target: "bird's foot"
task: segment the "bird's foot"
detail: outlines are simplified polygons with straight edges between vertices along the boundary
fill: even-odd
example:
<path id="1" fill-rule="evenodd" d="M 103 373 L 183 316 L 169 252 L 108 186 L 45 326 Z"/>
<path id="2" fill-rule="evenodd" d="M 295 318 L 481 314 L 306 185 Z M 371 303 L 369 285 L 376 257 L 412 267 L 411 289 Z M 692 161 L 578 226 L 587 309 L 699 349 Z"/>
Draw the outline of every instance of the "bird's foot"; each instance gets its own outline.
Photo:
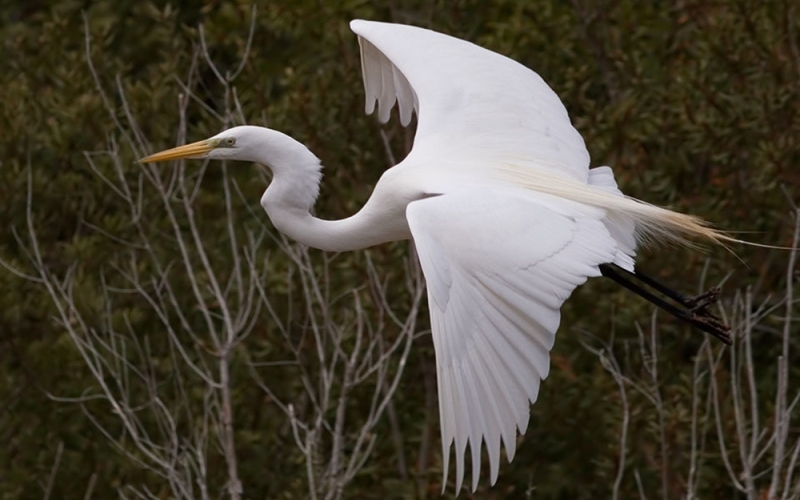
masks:
<path id="1" fill-rule="evenodd" d="M 708 310 L 708 307 L 712 305 L 718 301 L 721 290 L 720 287 L 713 287 L 705 292 L 693 297 L 688 297 L 683 305 L 692 312 L 702 314 L 702 315 L 711 314 Z"/>
<path id="2" fill-rule="evenodd" d="M 728 345 L 732 345 L 732 340 L 730 332 L 730 327 L 725 324 L 721 318 L 708 308 L 719 300 L 720 291 L 720 287 L 714 287 L 705 292 L 694 297 L 688 298 L 684 305 L 688 308 L 687 312 L 694 323 L 713 336 Z"/>
<path id="3" fill-rule="evenodd" d="M 692 322 L 703 330 L 715 337 L 727 345 L 732 345 L 733 342 L 730 331 L 730 327 L 726 325 L 716 316 L 712 314 L 713 315 L 701 316 L 695 316 Z"/>

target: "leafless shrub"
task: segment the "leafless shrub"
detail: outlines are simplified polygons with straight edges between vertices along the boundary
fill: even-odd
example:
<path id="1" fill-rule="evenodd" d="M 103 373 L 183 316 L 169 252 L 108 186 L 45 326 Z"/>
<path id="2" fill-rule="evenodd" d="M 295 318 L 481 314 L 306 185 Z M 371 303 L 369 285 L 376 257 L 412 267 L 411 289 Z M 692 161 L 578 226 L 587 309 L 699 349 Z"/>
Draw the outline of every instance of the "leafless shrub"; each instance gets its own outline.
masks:
<path id="1" fill-rule="evenodd" d="M 56 320 L 68 335 L 95 382 L 77 397 L 52 396 L 56 400 L 78 403 L 99 432 L 127 459 L 161 479 L 159 488 L 167 486 L 172 497 L 189 499 L 240 498 L 244 490 L 239 471 L 236 410 L 232 397 L 235 383 L 256 383 L 284 415 L 306 464 L 309 491 L 312 498 L 341 498 L 345 486 L 363 466 L 375 443 L 374 428 L 392 402 L 413 340 L 424 284 L 416 260 L 407 261 L 407 289 L 411 302 L 402 315 L 387 303 L 386 288 L 365 252 L 369 280 L 334 293 L 328 271 L 332 255 L 315 254 L 274 234 L 254 212 L 225 165 L 194 168 L 181 162 L 169 168 L 141 164 L 131 171 L 130 160 L 144 155 L 150 144 L 137 125 L 119 77 L 115 97 L 123 102 L 121 116 L 114 108 L 89 57 L 89 66 L 113 124 L 108 150 L 84 155 L 96 178 L 114 193 L 127 214 L 126 227 L 117 235 L 87 221 L 86 225 L 120 249 L 106 262 L 87 270 L 86 263 L 73 262 L 65 272 L 52 271 L 48 257 L 53 250 L 41 247 L 33 215 L 36 205 L 29 165 L 27 228 L 16 240 L 29 256 L 30 273 L 3 262 L 5 268 L 44 287 L 55 305 Z M 200 48 L 185 80 L 180 80 L 178 143 L 186 142 L 188 108 L 202 102 L 194 93 L 198 65 L 207 64 L 223 86 L 224 110 L 211 110 L 223 128 L 245 121 L 233 83 L 243 66 L 225 75 L 211 62 L 201 28 Z M 198 199 L 204 189 L 220 190 L 225 209 L 214 218 L 223 225 L 227 241 L 209 241 Z M 248 336 L 256 329 L 278 332 L 290 359 L 256 359 L 247 348 Z M 278 366 L 299 377 L 299 389 L 295 391 L 282 379 L 263 377 L 264 368 Z M 122 498 L 160 498 L 160 493 L 138 483 L 120 488 Z M 281 274 L 291 297 L 283 302 L 264 285 Z M 372 394 L 367 415 L 353 415 L 354 397 Z M 222 168 L 221 186 L 208 187 L 204 176 L 209 168 Z M 147 202 L 155 192 L 161 222 L 152 220 Z M 209 468 L 211 456 L 221 456 L 225 465 L 224 475 Z M 293 312 L 287 304 L 298 296 L 305 309 Z M 45 486 L 46 499 L 53 489 L 54 473 Z M 275 259 L 288 263 L 276 271 Z M 164 252 L 165 240 L 175 252 Z M 91 46 L 87 28 L 87 57 Z M 94 475 L 86 495 L 94 489 Z"/>
<path id="2" fill-rule="evenodd" d="M 790 430 L 798 425 L 800 390 L 790 384 L 788 364 L 797 300 L 793 292 L 797 283 L 796 260 L 800 245 L 800 211 L 795 210 L 795 237 L 787 259 L 785 294 L 778 300 L 769 297 L 757 304 L 750 289 L 737 292 L 729 303 L 719 303 L 720 314 L 733 329 L 735 341 L 732 347 L 727 348 L 705 339 L 696 353 L 692 379 L 691 431 L 688 472 L 683 476 L 685 487 L 681 498 L 692 499 L 700 498 L 698 491 L 703 465 L 709 461 L 714 447 L 718 449 L 717 458 L 727 473 L 731 485 L 749 500 L 800 500 L 800 436 Z M 612 498 L 618 498 L 621 481 L 626 471 L 630 414 L 627 392 L 630 387 L 648 399 L 657 414 L 661 436 L 662 498 L 669 498 L 667 443 L 664 436 L 665 406 L 660 394 L 662 383 L 658 373 L 658 325 L 654 315 L 647 337 L 639 327 L 640 375 L 631 367 L 621 367 L 614 353 L 614 338 L 597 346 L 585 345 L 595 354 L 618 386 L 623 411 L 620 435 L 620 452 L 616 480 L 612 488 Z M 771 342 L 779 338 L 782 352 L 768 363 L 756 361 L 753 348 L 754 342 Z M 760 380 L 768 372 L 776 372 L 774 404 L 767 404 L 769 396 Z M 646 497 L 636 469 L 634 475 L 641 499 Z M 778 314 L 781 328 L 774 328 Z"/>

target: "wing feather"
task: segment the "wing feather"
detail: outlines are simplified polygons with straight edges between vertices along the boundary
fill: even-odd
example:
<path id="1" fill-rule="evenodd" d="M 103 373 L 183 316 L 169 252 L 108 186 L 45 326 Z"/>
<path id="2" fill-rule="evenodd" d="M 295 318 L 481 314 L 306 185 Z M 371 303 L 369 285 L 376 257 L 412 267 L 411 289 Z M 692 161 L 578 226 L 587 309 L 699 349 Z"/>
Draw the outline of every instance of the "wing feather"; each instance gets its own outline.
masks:
<path id="1" fill-rule="evenodd" d="M 562 303 L 587 277 L 600 275 L 598 264 L 613 262 L 632 270 L 636 242 L 634 220 L 622 210 L 597 209 L 622 196 L 608 167 L 589 170 L 589 156 L 582 138 L 572 125 L 560 99 L 535 72 L 510 59 L 459 39 L 416 27 L 356 20 L 350 28 L 358 35 L 368 115 L 377 109 L 380 122 L 387 122 L 396 103 L 404 127 L 416 113 L 418 119 L 413 151 L 404 163 L 406 169 L 422 167 L 426 173 L 416 177 L 418 191 L 434 196 L 407 204 L 406 215 L 426 279 L 437 370 L 445 484 L 450 467 L 450 447 L 455 447 L 456 489 L 460 491 L 464 476 L 466 447 L 470 446 L 473 492 L 480 476 L 482 444 L 487 446 L 492 485 L 498 476 L 501 442 L 509 462 L 515 456 L 517 431 L 524 434 L 529 422 L 529 404 L 537 400 L 541 380 L 547 377 Z"/>
<path id="2" fill-rule="evenodd" d="M 410 122 L 412 108 L 419 118 L 414 145 L 433 140 L 437 147 L 461 153 L 466 145 L 474 153 L 491 152 L 493 159 L 551 171 L 586 183 L 588 176 L 589 155 L 582 138 L 572 125 L 565 108 L 556 94 L 536 73 L 515 61 L 466 41 L 421 28 L 406 25 L 353 20 L 350 28 L 358 35 L 362 54 L 362 65 L 368 113 L 373 112 L 377 98 L 380 121 L 385 123 L 395 102 L 399 103 L 401 123 Z"/>
<path id="3" fill-rule="evenodd" d="M 516 449 L 516 432 L 525 433 L 529 420 L 529 404 L 537 400 L 541 380 L 549 374 L 549 355 L 560 320 L 559 308 L 574 289 L 589 277 L 599 275 L 598 264 L 613 261 L 618 251 L 617 244 L 602 221 L 602 216 L 567 216 L 570 201 L 555 202 L 524 191 L 516 192 L 465 190 L 413 202 L 408 205 L 407 216 L 428 286 L 439 393 L 445 484 L 447 480 L 451 444 L 456 450 L 456 492 L 461 488 L 465 471 L 464 455 L 469 444 L 472 464 L 472 490 L 476 490 L 481 468 L 481 447 L 486 443 L 492 484 L 497 480 L 501 441 L 510 461 Z"/>
<path id="4" fill-rule="evenodd" d="M 605 222 L 611 234 L 619 244 L 619 250 L 615 264 L 633 272 L 636 244 L 636 225 L 634 219 L 620 212 L 610 212 L 607 217 Z M 624 196 L 618 187 L 611 168 L 607 166 L 595 167 L 589 171 L 589 184 L 606 190 L 620 197 Z"/>
<path id="5" fill-rule="evenodd" d="M 394 87 L 394 77 L 395 67 L 390 63 L 386 63 L 385 57 L 382 57 L 380 66 L 381 76 L 381 91 L 379 95 L 378 102 L 379 119 L 381 123 L 387 123 L 390 117 L 391 110 L 395 103 L 397 98 L 397 93 Z"/>
<path id="6" fill-rule="evenodd" d="M 377 99 L 379 93 L 375 87 L 380 80 L 380 74 L 382 63 L 381 59 L 383 56 L 372 44 L 366 43 L 360 43 L 361 58 L 362 66 L 362 79 L 364 83 L 365 91 L 365 113 L 369 115 L 374 112 Z"/>

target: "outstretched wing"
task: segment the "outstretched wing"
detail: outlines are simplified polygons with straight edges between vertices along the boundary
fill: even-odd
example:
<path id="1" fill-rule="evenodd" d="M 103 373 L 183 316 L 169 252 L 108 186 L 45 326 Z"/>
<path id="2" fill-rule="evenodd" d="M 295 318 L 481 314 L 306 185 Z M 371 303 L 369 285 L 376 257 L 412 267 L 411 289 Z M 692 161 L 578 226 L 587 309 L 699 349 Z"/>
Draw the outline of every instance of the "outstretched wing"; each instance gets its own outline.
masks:
<path id="1" fill-rule="evenodd" d="M 600 219 L 603 213 L 587 206 L 546 195 L 531 192 L 470 190 L 452 193 L 413 202 L 407 206 L 407 217 L 427 284 L 436 359 L 445 477 L 449 467 L 450 444 L 455 442 L 456 464 L 456 492 L 460 490 L 464 474 L 464 453 L 469 442 L 472 455 L 472 489 L 477 488 L 482 440 L 487 444 L 492 485 L 498 474 L 501 438 L 510 462 L 515 452 L 516 431 L 525 432 L 529 417 L 529 402 L 536 402 L 540 382 L 549 373 L 549 355 L 560 320 L 559 309 L 574 289 L 589 277 L 600 275 L 598 264 L 614 261 L 617 245 Z"/>
<path id="2" fill-rule="evenodd" d="M 466 41 L 421 28 L 404 25 L 355 20 L 351 22 L 351 29 L 359 36 L 367 114 L 373 113 L 377 101 L 380 121 L 386 122 L 394 105 L 398 103 L 402 125 L 408 125 L 413 109 L 419 116 L 414 148 L 431 140 L 437 148 L 461 153 L 468 146 L 471 151 L 490 153 L 492 160 L 545 169 L 585 183 L 588 177 L 589 156 L 582 138 L 572 125 L 560 99 L 537 74 L 519 63 Z"/>

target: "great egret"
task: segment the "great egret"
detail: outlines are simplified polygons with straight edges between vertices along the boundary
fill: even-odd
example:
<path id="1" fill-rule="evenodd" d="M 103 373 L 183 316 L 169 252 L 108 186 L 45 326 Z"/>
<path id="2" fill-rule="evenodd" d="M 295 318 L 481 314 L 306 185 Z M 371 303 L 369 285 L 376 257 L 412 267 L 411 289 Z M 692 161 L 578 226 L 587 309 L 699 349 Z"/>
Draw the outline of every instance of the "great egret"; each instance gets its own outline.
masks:
<path id="1" fill-rule="evenodd" d="M 508 58 L 462 40 L 417 27 L 357 20 L 350 23 L 359 40 L 368 115 L 377 107 L 380 121 L 386 123 L 396 102 L 402 125 L 408 125 L 414 112 L 419 120 L 412 150 L 403 161 L 383 174 L 365 206 L 352 217 L 336 221 L 320 220 L 309 213 L 318 195 L 322 169 L 319 159 L 302 144 L 281 132 L 254 126 L 236 126 L 209 139 L 148 156 L 142 162 L 195 158 L 241 160 L 268 165 L 274 176 L 260 202 L 277 229 L 300 243 L 328 251 L 356 250 L 390 241 L 413 239 L 426 280 L 436 358 L 445 483 L 449 466 L 450 445 L 456 444 L 456 491 L 460 491 L 464 474 L 464 454 L 469 443 L 472 455 L 472 490 L 478 486 L 482 440 L 487 444 L 492 485 L 497 480 L 501 439 L 510 462 L 516 450 L 516 432 L 525 433 L 529 419 L 529 404 L 537 400 L 540 382 L 549 374 L 549 355 L 560 320 L 559 308 L 575 288 L 591 277 L 605 274 L 632 288 L 636 243 L 643 237 L 679 241 L 688 236 L 718 241 L 728 239 L 696 218 L 650 205 L 622 195 L 608 166 L 589 169 L 589 152 L 558 97 L 535 72 Z M 671 312 L 725 339 L 725 328 L 707 311 L 703 297 L 693 301 L 649 283 L 679 302 Z"/>

